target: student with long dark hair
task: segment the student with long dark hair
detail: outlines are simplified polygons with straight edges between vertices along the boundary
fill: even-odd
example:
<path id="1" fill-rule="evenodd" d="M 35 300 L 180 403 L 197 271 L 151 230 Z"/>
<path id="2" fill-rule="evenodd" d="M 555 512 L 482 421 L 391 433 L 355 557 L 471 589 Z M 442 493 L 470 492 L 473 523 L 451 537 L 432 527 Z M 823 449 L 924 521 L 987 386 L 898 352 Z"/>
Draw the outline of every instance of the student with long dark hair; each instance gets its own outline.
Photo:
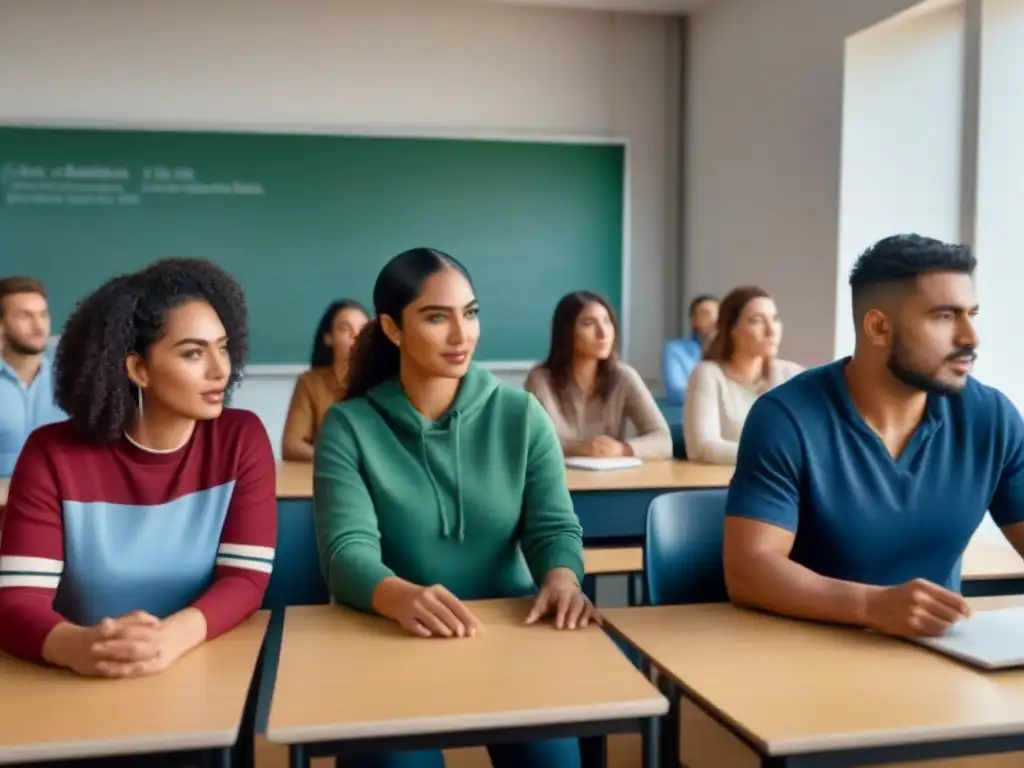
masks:
<path id="1" fill-rule="evenodd" d="M 0 554 L 0 651 L 94 676 L 131 677 L 162 671 L 188 651 L 238 625 L 260 607 L 270 576 L 274 554 L 277 514 L 274 458 L 266 431 L 254 413 L 224 407 L 225 400 L 239 380 L 249 346 L 245 299 L 237 283 L 210 262 L 173 258 L 110 281 L 80 303 L 64 327 L 55 357 L 56 400 L 71 420 L 37 428 L 28 439 L 11 481 Z"/>
<path id="2" fill-rule="evenodd" d="M 311 461 L 320 426 L 329 407 L 343 398 L 350 358 L 357 337 L 368 321 L 368 313 L 362 305 L 352 299 L 342 299 L 332 303 L 322 315 L 314 339 L 310 370 L 300 376 L 296 382 L 288 412 L 282 438 L 282 459 L 296 461 Z"/>
<path id="3" fill-rule="evenodd" d="M 672 456 L 672 441 L 669 427 L 656 402 L 637 371 L 618 359 L 618 326 L 613 309 L 605 298 L 590 291 L 575 291 L 560 299 L 553 316 L 550 347 L 547 359 L 528 374 L 525 388 L 537 398 L 551 417 L 566 455 L 601 457 L 632 456 L 651 459 L 666 459 Z M 629 435 L 631 425 L 636 434 Z"/>
<path id="4" fill-rule="evenodd" d="M 486 369 L 471 363 L 480 333 L 477 300 L 467 270 L 450 256 L 426 247 L 396 255 L 379 274 L 373 293 L 376 316 L 357 339 L 345 400 L 329 409 L 316 447 L 314 496 L 319 550 L 323 571 L 336 602 L 389 618 L 417 637 L 461 638 L 472 636 L 481 626 L 464 600 L 537 595 L 525 622 L 531 624 L 549 615 L 558 629 L 584 628 L 595 619 L 594 609 L 581 590 L 583 561 L 582 532 L 567 490 L 559 443 L 539 403 L 522 390 L 501 385 Z M 571 768 L 580 761 L 576 739 L 491 746 L 491 759 L 497 767 Z M 394 754 L 358 765 L 443 766 L 441 752 Z"/>
<path id="5" fill-rule="evenodd" d="M 705 354 L 705 359 L 693 371 L 683 409 L 684 436 L 688 458 L 693 461 L 721 464 L 735 464 L 739 440 L 747 415 L 756 399 L 765 392 L 791 378 L 803 370 L 801 365 L 777 358 L 783 328 L 777 307 L 767 291 L 757 286 L 744 286 L 732 290 L 721 303 L 717 334 Z"/>

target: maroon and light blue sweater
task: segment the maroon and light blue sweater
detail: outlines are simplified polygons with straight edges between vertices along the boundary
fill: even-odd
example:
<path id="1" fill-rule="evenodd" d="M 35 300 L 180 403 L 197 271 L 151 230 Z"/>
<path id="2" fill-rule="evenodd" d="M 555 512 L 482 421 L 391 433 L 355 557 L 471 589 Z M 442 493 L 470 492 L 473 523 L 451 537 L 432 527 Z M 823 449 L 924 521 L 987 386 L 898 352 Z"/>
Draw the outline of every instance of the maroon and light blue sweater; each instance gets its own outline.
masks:
<path id="1" fill-rule="evenodd" d="M 83 440 L 69 421 L 38 428 L 27 441 L 12 478 L 0 546 L 0 650 L 39 662 L 45 638 L 54 627 L 64 621 L 86 626 L 141 609 L 162 619 L 191 605 L 205 614 L 208 640 L 236 626 L 260 608 L 272 571 L 277 525 L 275 463 L 267 433 L 255 414 L 227 408 L 218 419 L 198 422 L 187 446 L 170 453 L 148 453 L 125 440 L 102 446 Z"/>

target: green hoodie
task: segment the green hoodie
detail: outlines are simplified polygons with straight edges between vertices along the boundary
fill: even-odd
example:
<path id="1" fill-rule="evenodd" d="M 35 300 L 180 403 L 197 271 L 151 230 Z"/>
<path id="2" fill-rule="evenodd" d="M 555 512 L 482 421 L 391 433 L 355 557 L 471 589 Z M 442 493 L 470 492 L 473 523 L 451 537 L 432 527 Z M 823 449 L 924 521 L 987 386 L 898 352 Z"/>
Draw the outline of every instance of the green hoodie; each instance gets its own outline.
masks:
<path id="1" fill-rule="evenodd" d="M 500 384 L 486 369 L 471 365 L 446 416 L 432 423 L 413 407 L 396 377 L 375 387 L 363 397 L 334 404 L 327 413 L 316 445 L 314 495 L 318 544 L 322 569 L 336 601 L 370 612 L 373 591 L 384 578 L 396 576 L 421 585 L 442 584 L 462 600 L 529 595 L 551 569 L 564 565 L 583 578 L 582 531 L 567 489 L 561 448 L 547 415 L 532 394 Z"/>

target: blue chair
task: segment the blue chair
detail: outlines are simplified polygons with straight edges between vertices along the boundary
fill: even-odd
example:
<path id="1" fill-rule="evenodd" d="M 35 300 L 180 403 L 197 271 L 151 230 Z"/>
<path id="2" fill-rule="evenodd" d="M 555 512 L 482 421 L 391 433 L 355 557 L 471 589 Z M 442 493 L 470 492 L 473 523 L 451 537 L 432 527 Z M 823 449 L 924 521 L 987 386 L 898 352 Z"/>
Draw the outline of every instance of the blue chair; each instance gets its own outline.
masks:
<path id="1" fill-rule="evenodd" d="M 648 604 L 654 605 L 728 602 L 722 558 L 722 549 L 727 488 L 672 492 L 660 495 L 651 502 L 647 513 L 644 555 L 644 569 Z"/>

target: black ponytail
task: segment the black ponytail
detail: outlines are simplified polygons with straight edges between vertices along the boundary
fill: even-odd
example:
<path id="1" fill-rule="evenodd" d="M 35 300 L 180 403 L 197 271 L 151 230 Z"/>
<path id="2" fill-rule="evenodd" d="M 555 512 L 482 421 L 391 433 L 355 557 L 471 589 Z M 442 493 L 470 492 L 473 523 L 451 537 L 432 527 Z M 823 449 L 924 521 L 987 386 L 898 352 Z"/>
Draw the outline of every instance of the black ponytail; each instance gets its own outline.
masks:
<path id="1" fill-rule="evenodd" d="M 350 358 L 348 373 L 348 380 L 344 399 L 351 399 L 363 396 L 371 388 L 399 374 L 399 349 L 387 336 L 382 329 L 379 317 L 366 324 L 358 336 Z"/>
<path id="2" fill-rule="evenodd" d="M 468 271 L 450 255 L 431 248 L 415 248 L 399 254 L 389 261 L 378 275 L 373 292 L 374 308 L 377 318 L 368 323 L 359 334 L 350 359 L 345 400 L 364 396 L 368 390 L 399 374 L 400 364 L 399 348 L 384 333 L 379 320 L 384 316 L 390 317 L 397 327 L 401 328 L 403 310 L 418 297 L 427 278 L 445 269 L 453 269 L 459 272 L 472 284 Z"/>

